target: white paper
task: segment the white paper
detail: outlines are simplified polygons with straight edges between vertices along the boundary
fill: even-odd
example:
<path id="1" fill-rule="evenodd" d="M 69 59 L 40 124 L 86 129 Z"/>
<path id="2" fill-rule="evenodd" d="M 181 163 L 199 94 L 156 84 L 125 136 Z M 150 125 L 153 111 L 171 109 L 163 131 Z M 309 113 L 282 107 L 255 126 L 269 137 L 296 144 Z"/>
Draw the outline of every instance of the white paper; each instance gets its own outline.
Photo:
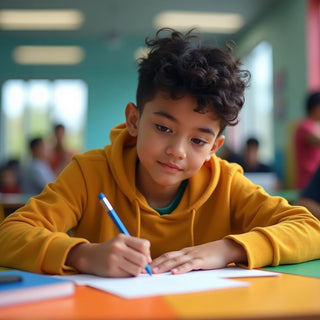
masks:
<path id="1" fill-rule="evenodd" d="M 224 278 L 262 277 L 269 276 L 277 276 L 281 274 L 272 272 L 253 269 L 251 270 L 235 267 L 230 267 L 222 269 L 201 271 L 194 271 L 179 275 L 173 275 L 169 273 L 157 274 L 150 276 L 147 274 L 142 274 L 137 277 L 123 278 L 106 278 L 83 274 L 68 276 L 59 276 L 59 278 L 65 278 L 73 281 L 79 285 L 86 285 L 98 289 L 126 298 L 138 298 L 150 296 L 187 293 L 241 287 L 245 287 L 251 285 L 247 282 L 231 280 Z"/>
<path id="2" fill-rule="evenodd" d="M 281 276 L 281 273 L 262 270 L 256 269 L 246 269 L 238 267 L 227 267 L 225 268 L 213 270 L 203 271 L 201 272 L 206 272 L 210 273 L 215 276 L 221 278 L 244 278 L 249 277 L 247 278 L 256 277 Z"/>

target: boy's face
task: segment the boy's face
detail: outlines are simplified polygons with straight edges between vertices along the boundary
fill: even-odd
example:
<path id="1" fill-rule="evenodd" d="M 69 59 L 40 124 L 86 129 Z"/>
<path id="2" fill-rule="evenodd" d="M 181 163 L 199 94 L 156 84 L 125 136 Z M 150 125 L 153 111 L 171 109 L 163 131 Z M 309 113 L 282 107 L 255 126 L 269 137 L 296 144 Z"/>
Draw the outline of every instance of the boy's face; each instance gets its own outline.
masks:
<path id="1" fill-rule="evenodd" d="M 182 98 L 174 101 L 163 94 L 159 93 L 153 99 L 145 104 L 142 114 L 141 115 L 134 104 L 128 104 L 126 111 L 127 128 L 130 134 L 137 137 L 137 151 L 139 159 L 138 175 L 137 177 L 138 181 L 149 181 L 152 186 L 157 187 L 178 187 L 182 181 L 191 177 L 201 168 L 205 161 L 209 160 L 210 156 L 218 150 L 222 145 L 224 141 L 224 136 L 218 136 L 220 128 L 220 122 L 216 115 L 212 112 L 207 112 L 203 114 L 194 111 L 197 107 L 197 102 L 192 96 L 187 95 Z"/>

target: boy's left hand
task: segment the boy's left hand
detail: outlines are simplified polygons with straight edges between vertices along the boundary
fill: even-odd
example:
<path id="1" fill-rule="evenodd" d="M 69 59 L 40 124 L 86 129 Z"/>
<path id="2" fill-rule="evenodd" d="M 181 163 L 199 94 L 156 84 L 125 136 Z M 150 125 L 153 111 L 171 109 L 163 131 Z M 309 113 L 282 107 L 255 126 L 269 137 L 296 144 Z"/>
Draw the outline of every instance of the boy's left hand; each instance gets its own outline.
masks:
<path id="1" fill-rule="evenodd" d="M 192 247 L 188 247 L 178 251 L 168 252 L 153 260 L 151 264 L 152 272 L 155 273 L 161 273 L 169 271 L 174 274 L 180 274 L 195 270 L 204 270 L 224 268 L 231 262 L 241 262 L 245 263 L 247 260 L 244 248 L 232 240 L 226 239 L 216 241 Z"/>

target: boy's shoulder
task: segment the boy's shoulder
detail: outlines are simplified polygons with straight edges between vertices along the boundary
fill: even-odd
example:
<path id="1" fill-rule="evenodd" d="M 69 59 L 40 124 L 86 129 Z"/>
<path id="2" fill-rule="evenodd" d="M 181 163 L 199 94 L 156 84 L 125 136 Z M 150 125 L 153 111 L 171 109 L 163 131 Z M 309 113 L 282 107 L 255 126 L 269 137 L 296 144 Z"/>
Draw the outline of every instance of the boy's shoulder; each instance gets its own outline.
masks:
<path id="1" fill-rule="evenodd" d="M 243 167 L 238 163 L 231 160 L 232 161 L 229 161 L 218 156 L 216 156 L 215 159 L 215 165 L 217 165 L 221 168 L 219 169 L 225 173 L 231 174 L 232 173 L 239 172 L 243 174 Z"/>
<path id="2" fill-rule="evenodd" d="M 81 162 L 92 161 L 106 161 L 106 154 L 105 149 L 99 148 L 95 149 L 93 149 L 74 155 L 74 157 L 77 161 Z"/>

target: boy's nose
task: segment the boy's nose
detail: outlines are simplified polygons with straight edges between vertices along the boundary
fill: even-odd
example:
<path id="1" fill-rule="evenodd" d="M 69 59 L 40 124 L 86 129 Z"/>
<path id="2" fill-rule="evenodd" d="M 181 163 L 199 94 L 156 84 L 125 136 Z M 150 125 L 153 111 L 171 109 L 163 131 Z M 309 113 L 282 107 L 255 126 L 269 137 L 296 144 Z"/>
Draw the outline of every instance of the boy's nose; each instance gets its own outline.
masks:
<path id="1" fill-rule="evenodd" d="M 185 142 L 181 139 L 172 139 L 171 143 L 168 146 L 166 151 L 168 155 L 178 159 L 184 159 L 186 156 L 186 151 Z"/>

